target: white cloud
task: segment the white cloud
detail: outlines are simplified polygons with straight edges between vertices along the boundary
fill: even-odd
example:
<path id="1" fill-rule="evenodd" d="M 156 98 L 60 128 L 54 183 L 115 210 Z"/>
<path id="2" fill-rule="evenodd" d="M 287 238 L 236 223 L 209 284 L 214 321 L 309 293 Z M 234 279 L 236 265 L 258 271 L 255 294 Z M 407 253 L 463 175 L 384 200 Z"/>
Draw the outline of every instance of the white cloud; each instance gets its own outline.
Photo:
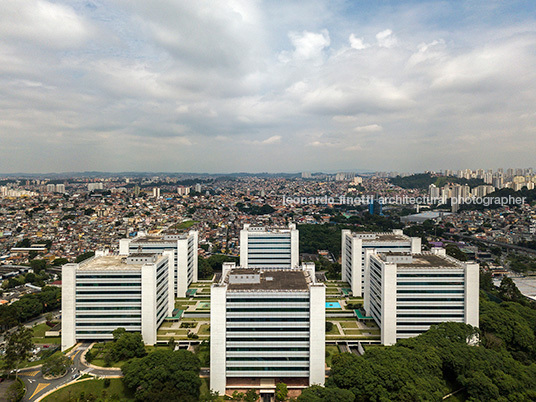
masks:
<path id="1" fill-rule="evenodd" d="M 376 124 L 372 124 L 370 125 L 354 127 L 353 131 L 358 132 L 377 132 L 382 130 L 382 128 L 380 125 Z"/>
<path id="2" fill-rule="evenodd" d="M 289 38 L 295 49 L 292 53 L 286 52 L 282 52 L 279 59 L 284 62 L 288 62 L 292 60 L 297 61 L 311 60 L 318 61 L 323 58 L 323 52 L 325 48 L 329 47 L 330 41 L 329 32 L 325 29 L 318 33 L 304 31 L 300 33 L 296 32 L 289 32 Z"/>
<path id="3" fill-rule="evenodd" d="M 38 42 L 40 46 L 55 48 L 71 48 L 79 45 L 89 39 L 92 29 L 85 19 L 76 14 L 74 10 L 68 6 L 54 3 L 43 0 L 18 0 L 2 2 L 2 10 L 0 14 L 0 34 L 4 38 L 12 38 L 16 40 L 26 40 Z"/>
<path id="4" fill-rule="evenodd" d="M 215 0 L 209 3 L 175 0 L 92 2 L 92 7 L 84 0 L 63 1 L 25 0 L 4 3 L 0 18 L 0 170 L 84 170 L 96 169 L 207 170 L 286 170 L 371 168 L 404 170 L 504 164 L 513 159 L 519 164 L 531 165 L 536 146 L 531 136 L 536 126 L 536 115 L 528 111 L 536 100 L 536 36 L 532 14 L 514 14 L 515 26 L 506 18 L 498 24 L 477 16 L 478 6 L 465 10 L 468 16 L 449 3 L 400 4 L 388 10 L 374 6 L 366 16 L 343 1 L 312 0 L 306 3 Z M 456 26 L 430 25 L 442 15 L 458 19 Z"/>
<path id="5" fill-rule="evenodd" d="M 391 48 L 395 46 L 396 46 L 398 41 L 396 37 L 390 29 L 386 29 L 386 30 L 380 32 L 376 34 L 376 36 L 377 42 L 380 47 Z"/>
<path id="6" fill-rule="evenodd" d="M 352 33 L 349 38 L 349 42 L 352 49 L 362 50 L 367 48 L 371 46 L 370 45 L 365 43 L 363 38 L 358 38 Z"/>

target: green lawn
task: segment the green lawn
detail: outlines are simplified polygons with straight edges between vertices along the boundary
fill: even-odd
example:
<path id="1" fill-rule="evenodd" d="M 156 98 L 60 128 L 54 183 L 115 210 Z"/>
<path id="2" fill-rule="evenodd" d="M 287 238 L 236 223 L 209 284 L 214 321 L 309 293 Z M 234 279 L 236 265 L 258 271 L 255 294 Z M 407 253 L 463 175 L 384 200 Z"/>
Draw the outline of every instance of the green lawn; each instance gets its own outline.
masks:
<path id="1" fill-rule="evenodd" d="M 340 322 L 340 324 L 343 329 L 350 328 L 358 329 L 359 328 L 357 322 L 353 321 L 355 322 L 347 321 L 343 321 L 345 322 Z"/>
<path id="2" fill-rule="evenodd" d="M 51 329 L 46 323 L 42 323 L 33 327 L 33 335 L 32 340 L 34 344 L 61 344 L 61 337 L 49 337 L 45 338 L 45 332 Z"/>
<path id="3" fill-rule="evenodd" d="M 106 389 L 104 386 L 104 379 L 99 380 L 91 380 L 79 381 L 69 386 L 62 388 L 41 400 L 44 402 L 59 402 L 77 400 L 83 391 L 85 400 L 89 399 L 91 395 L 97 398 L 125 401 L 134 401 L 133 395 L 123 384 L 122 379 L 110 379 L 110 385 Z"/>
<path id="4" fill-rule="evenodd" d="M 198 335 L 210 335 L 210 326 L 207 324 L 202 324 L 200 327 L 199 332 L 198 330 Z"/>
<path id="5" fill-rule="evenodd" d="M 326 351 L 326 364 L 329 366 L 331 366 L 331 360 L 333 356 L 340 353 L 338 346 L 334 345 L 327 345 L 325 349 Z"/>
<path id="6" fill-rule="evenodd" d="M 334 324 L 332 328 L 329 332 L 326 332 L 326 335 L 340 335 L 340 333 L 338 327 Z"/>
<path id="7" fill-rule="evenodd" d="M 177 224 L 172 227 L 174 229 L 182 230 L 184 229 L 188 229 L 194 225 L 194 224 L 199 223 L 198 221 L 190 220 L 182 222 L 181 222 Z"/>

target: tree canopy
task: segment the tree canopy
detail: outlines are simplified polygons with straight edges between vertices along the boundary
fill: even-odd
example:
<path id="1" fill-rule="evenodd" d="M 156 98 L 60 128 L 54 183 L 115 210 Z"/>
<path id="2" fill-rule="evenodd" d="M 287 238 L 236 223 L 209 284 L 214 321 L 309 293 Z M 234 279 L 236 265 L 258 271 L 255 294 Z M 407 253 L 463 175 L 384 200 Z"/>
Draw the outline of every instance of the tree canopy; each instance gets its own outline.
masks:
<path id="1" fill-rule="evenodd" d="M 164 402 L 175 400 L 187 402 L 199 400 L 199 389 L 201 382 L 199 377 L 200 361 L 194 354 L 185 350 L 172 351 L 167 350 L 157 350 L 142 358 L 135 358 L 127 362 L 122 369 L 124 376 L 123 380 L 126 386 L 135 392 L 135 400 L 142 401 Z"/>

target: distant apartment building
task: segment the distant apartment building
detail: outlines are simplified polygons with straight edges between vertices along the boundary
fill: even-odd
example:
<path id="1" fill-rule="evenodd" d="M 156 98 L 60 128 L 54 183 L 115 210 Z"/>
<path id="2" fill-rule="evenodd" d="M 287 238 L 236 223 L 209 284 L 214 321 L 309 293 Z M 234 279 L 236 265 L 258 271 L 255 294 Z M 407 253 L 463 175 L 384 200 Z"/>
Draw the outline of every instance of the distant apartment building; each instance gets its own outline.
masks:
<path id="1" fill-rule="evenodd" d="M 299 264 L 299 234 L 295 224 L 290 224 L 288 228 L 256 227 L 245 224 L 240 233 L 240 265 L 244 268 L 255 268 L 259 267 L 274 268 L 297 268 Z"/>
<path id="2" fill-rule="evenodd" d="M 461 262 L 446 255 L 444 249 L 435 248 L 430 252 L 412 254 L 407 252 L 385 252 L 378 250 L 367 250 L 366 255 L 364 308 L 367 315 L 372 317 L 381 330 L 381 344 L 386 345 L 395 344 L 398 339 L 414 337 L 428 330 L 430 326 L 444 322 L 461 322 L 475 326 L 479 325 L 479 265 L 471 262 Z"/>
<path id="3" fill-rule="evenodd" d="M 157 339 L 157 329 L 166 317 L 171 315 L 174 309 L 173 274 L 170 264 L 172 256 L 170 251 L 163 254 L 133 254 L 128 256 L 110 255 L 99 251 L 95 257 L 77 264 L 65 264 L 62 268 L 62 316 L 61 349 L 65 350 L 82 340 L 104 340 L 113 339 L 113 330 L 122 327 L 128 331 L 141 332 L 144 342 L 150 345 L 155 344 Z"/>
<path id="4" fill-rule="evenodd" d="M 176 297 L 185 297 L 190 284 L 198 280 L 198 231 L 192 230 L 184 234 L 168 233 L 156 234 L 147 234 L 141 231 L 134 239 L 121 239 L 119 246 L 119 255 L 163 253 L 165 251 L 171 251 L 172 253 L 170 265 L 173 267 L 174 275 L 174 289 Z"/>
<path id="5" fill-rule="evenodd" d="M 190 193 L 190 187 L 179 186 L 177 189 L 177 191 L 178 195 L 182 196 L 187 195 Z"/>
<path id="6" fill-rule="evenodd" d="M 323 385 L 325 377 L 325 285 L 315 281 L 314 264 L 309 263 L 295 269 L 255 269 L 237 268 L 234 263 L 224 263 L 221 281 L 212 285 L 211 293 L 210 388 L 223 395 L 228 389 L 229 393 L 237 389 L 259 389 L 261 398 L 273 396 L 277 382 L 285 382 L 289 388 L 302 388 L 315 384 Z"/>
<path id="7" fill-rule="evenodd" d="M 88 183 L 88 191 L 103 190 L 103 183 Z"/>
<path id="8" fill-rule="evenodd" d="M 66 191 L 65 188 L 65 184 L 56 184 L 56 192 L 58 193 L 62 193 L 63 195 Z"/>
<path id="9" fill-rule="evenodd" d="M 354 296 L 359 297 L 363 296 L 365 278 L 364 267 L 365 257 L 365 249 L 375 249 L 379 251 L 406 252 L 410 252 L 417 253 L 421 251 L 421 239 L 416 237 L 411 238 L 403 234 L 402 230 L 394 230 L 391 232 L 352 232 L 349 230 L 342 230 L 341 261 L 342 280 L 349 283 Z"/>
<path id="10" fill-rule="evenodd" d="M 56 185 L 54 184 L 47 184 L 46 186 L 46 190 L 48 193 L 52 193 L 56 192 Z"/>

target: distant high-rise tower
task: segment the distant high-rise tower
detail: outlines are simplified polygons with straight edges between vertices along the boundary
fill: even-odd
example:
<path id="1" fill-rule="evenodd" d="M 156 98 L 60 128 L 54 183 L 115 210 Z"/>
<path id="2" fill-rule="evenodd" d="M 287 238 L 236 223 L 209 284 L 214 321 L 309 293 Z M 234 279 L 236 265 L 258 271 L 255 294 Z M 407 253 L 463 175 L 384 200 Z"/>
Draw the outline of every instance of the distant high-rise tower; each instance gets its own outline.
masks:
<path id="1" fill-rule="evenodd" d="M 259 267 L 274 268 L 294 268 L 298 267 L 299 261 L 299 235 L 295 224 L 290 224 L 288 228 L 252 227 L 246 223 L 240 233 L 240 265 L 244 268 L 255 268 Z"/>

